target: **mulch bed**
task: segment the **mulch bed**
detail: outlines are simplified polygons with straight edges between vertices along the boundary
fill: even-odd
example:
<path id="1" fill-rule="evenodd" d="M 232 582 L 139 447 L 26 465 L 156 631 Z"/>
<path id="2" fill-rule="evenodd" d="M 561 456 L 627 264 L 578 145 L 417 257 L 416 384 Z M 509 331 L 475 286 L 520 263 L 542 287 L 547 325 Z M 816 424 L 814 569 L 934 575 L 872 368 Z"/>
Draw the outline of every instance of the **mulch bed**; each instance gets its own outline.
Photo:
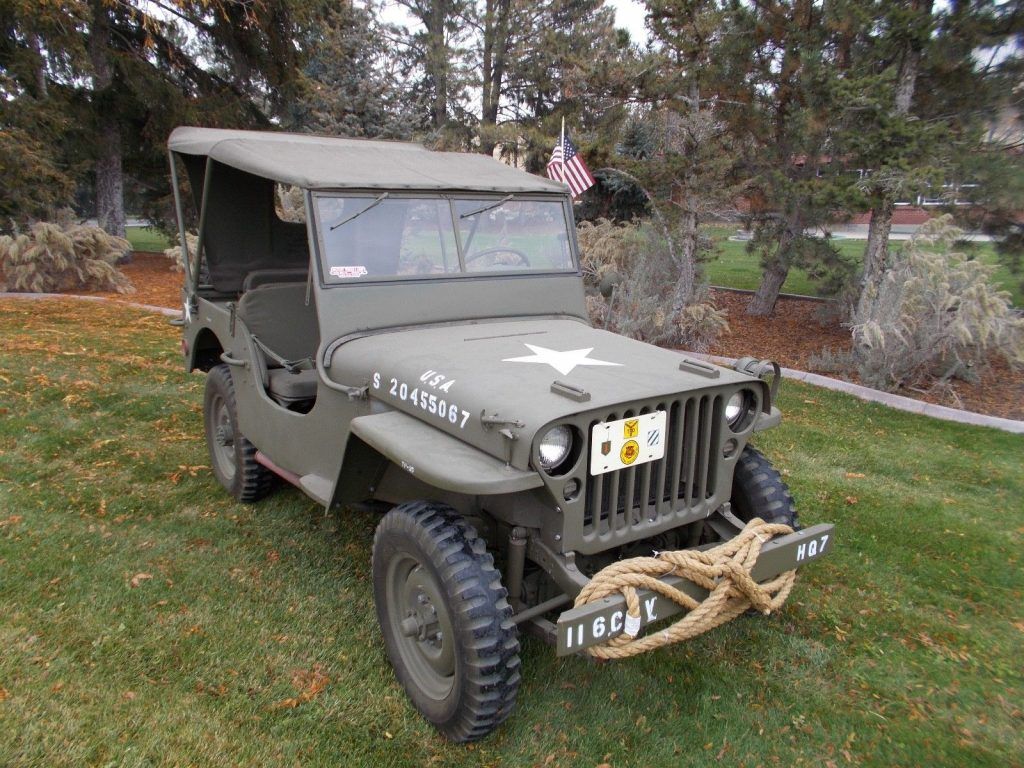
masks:
<path id="1" fill-rule="evenodd" d="M 730 357 L 754 356 L 773 359 L 785 367 L 838 377 L 834 371 L 816 371 L 811 357 L 828 347 L 835 352 L 849 350 L 851 343 L 850 331 L 833 321 L 824 323 L 819 319 L 823 304 L 815 301 L 780 298 L 774 315 L 766 318 L 745 315 L 749 295 L 724 291 L 712 291 L 713 300 L 718 307 L 727 309 L 731 330 L 708 350 L 713 354 Z M 996 359 L 975 385 L 954 380 L 948 392 L 923 392 L 912 390 L 900 390 L 898 394 L 928 402 L 1009 419 L 1024 420 L 1024 371 L 1013 372 L 1002 359 Z M 859 384 L 855 375 L 845 378 Z"/>
<path id="2" fill-rule="evenodd" d="M 777 360 L 784 367 L 813 371 L 812 356 L 827 348 L 837 351 L 849 349 L 850 331 L 833 322 L 824 324 L 817 318 L 823 305 L 819 302 L 780 298 L 774 316 L 763 318 L 750 317 L 744 314 L 749 295 L 723 291 L 711 291 L 717 306 L 727 309 L 731 328 L 709 351 L 713 354 L 735 358 L 749 355 Z M 1003 361 L 995 361 L 975 385 L 955 381 L 949 393 L 903 391 L 899 394 L 930 402 L 1006 418 L 1024 420 L 1024 372 L 1012 372 Z M 126 301 L 173 308 L 181 307 L 182 274 L 171 270 L 169 260 L 161 254 L 136 253 L 132 262 L 121 269 L 137 288 L 135 294 L 92 293 Z M 833 372 L 817 371 L 834 377 Z"/>

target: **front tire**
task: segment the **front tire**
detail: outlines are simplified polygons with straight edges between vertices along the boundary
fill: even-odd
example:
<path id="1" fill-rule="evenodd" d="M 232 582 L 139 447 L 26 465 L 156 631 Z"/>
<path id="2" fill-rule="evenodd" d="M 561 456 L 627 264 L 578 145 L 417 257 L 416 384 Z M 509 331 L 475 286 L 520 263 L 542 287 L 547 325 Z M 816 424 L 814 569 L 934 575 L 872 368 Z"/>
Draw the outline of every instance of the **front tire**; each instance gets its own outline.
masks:
<path id="1" fill-rule="evenodd" d="M 507 718 L 513 709 L 520 680 L 519 642 L 506 592 L 482 539 L 452 508 L 439 503 L 411 502 L 394 507 L 379 523 L 374 539 L 372 565 L 375 604 L 388 655 L 398 679 L 418 711 L 446 737 L 459 743 L 485 737 Z"/>
<path id="2" fill-rule="evenodd" d="M 208 371 L 204 396 L 204 414 L 205 432 L 213 473 L 218 482 L 238 501 L 248 503 L 258 501 L 270 492 L 274 475 L 254 459 L 258 449 L 238 430 L 237 407 L 233 382 L 229 367 L 225 364 L 218 364 Z"/>
<path id="3" fill-rule="evenodd" d="M 748 445 L 741 454 L 734 472 L 731 501 L 733 514 L 746 523 L 757 516 L 768 523 L 776 523 L 788 525 L 796 530 L 800 528 L 794 501 L 787 485 L 768 459 L 756 449 Z"/>

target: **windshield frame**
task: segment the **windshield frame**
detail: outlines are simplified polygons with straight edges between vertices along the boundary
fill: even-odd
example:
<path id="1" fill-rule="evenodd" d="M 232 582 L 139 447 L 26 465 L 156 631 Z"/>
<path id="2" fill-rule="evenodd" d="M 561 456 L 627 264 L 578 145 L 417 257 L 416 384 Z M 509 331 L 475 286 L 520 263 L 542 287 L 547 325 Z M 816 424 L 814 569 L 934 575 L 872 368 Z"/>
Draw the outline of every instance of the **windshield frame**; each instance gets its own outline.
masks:
<path id="1" fill-rule="evenodd" d="M 327 280 L 326 246 L 324 241 L 325 227 L 330 223 L 320 221 L 317 202 L 321 198 L 356 197 L 380 197 L 381 190 L 346 189 L 342 190 L 309 190 L 307 214 L 315 248 L 314 258 L 320 288 L 389 283 L 553 276 L 581 276 L 581 271 L 572 209 L 567 194 L 515 193 L 501 192 L 411 190 L 389 191 L 387 200 L 410 199 L 443 200 L 448 202 L 459 267 L 458 271 L 435 274 L 370 275 Z M 455 202 L 459 200 L 473 200 L 498 203 L 505 198 L 515 201 L 535 201 L 561 204 L 569 254 L 573 266 L 563 269 L 505 269 L 485 271 L 466 271 L 465 252 Z"/>

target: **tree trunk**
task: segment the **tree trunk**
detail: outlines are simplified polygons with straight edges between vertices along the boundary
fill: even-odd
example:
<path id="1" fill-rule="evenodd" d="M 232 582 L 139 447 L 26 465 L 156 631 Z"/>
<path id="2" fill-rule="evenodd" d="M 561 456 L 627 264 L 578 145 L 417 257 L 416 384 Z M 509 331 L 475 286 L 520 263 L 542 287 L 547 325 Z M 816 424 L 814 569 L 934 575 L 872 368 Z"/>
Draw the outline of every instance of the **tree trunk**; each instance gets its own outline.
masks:
<path id="1" fill-rule="evenodd" d="M 686 141 L 685 150 L 691 163 L 682 174 L 683 211 L 680 222 L 681 234 L 679 269 L 673 299 L 672 316 L 677 322 L 683 310 L 693 301 L 696 281 L 696 261 L 698 253 L 699 233 L 699 220 L 696 199 L 696 184 L 692 164 L 696 155 L 697 147 L 690 141 Z M 700 87 L 695 81 L 691 80 L 688 90 L 689 105 L 688 110 L 692 118 L 698 115 L 700 110 Z"/>
<path id="2" fill-rule="evenodd" d="M 773 313 L 782 287 L 788 275 L 790 260 L 790 251 L 795 235 L 794 227 L 799 226 L 800 221 L 799 217 L 791 217 L 786 229 L 781 233 L 776 250 L 764 271 L 760 285 L 748 304 L 746 314 L 753 316 L 767 316 Z"/>
<path id="3" fill-rule="evenodd" d="M 888 243 L 894 209 L 894 201 L 889 197 L 884 197 L 872 207 L 864 258 L 864 267 L 856 315 L 858 322 L 862 322 L 869 314 L 877 294 L 877 290 L 888 264 Z"/>
<path id="4" fill-rule="evenodd" d="M 435 89 L 432 108 L 432 122 L 435 129 L 441 129 L 447 122 L 448 68 L 448 53 L 445 38 L 445 28 L 447 3 L 440 0 L 435 0 L 426 21 L 428 40 L 427 67 Z"/>
<path id="5" fill-rule="evenodd" d="M 48 91 L 46 65 L 46 61 L 42 52 L 42 44 L 38 35 L 34 34 L 30 34 L 28 38 L 28 43 L 30 48 L 36 56 L 35 76 L 36 98 L 40 100 L 45 100 L 48 96 Z"/>
<path id="6" fill-rule="evenodd" d="M 480 151 L 485 154 L 492 155 L 496 144 L 492 131 L 496 126 L 505 77 L 511 33 L 510 24 L 511 0 L 486 0 L 483 51 L 481 133 Z"/>
<path id="7" fill-rule="evenodd" d="M 863 259 L 864 266 L 859 299 L 854 320 L 858 323 L 864 322 L 873 305 L 881 280 L 888 265 L 888 244 L 895 204 L 893 192 L 883 191 L 880 200 L 872 208 L 867 241 Z M 897 76 L 893 114 L 903 118 L 910 114 L 922 52 L 923 42 L 912 39 L 905 44 Z M 931 15 L 934 0 L 915 0 L 911 8 L 922 15 Z"/>
<path id="8" fill-rule="evenodd" d="M 103 0 L 93 0 L 92 5 L 93 16 L 88 48 L 93 71 L 93 100 L 97 129 L 96 142 L 95 173 L 96 215 L 99 226 L 111 235 L 126 237 L 123 188 L 122 139 L 116 113 L 111 107 L 110 100 L 113 89 L 113 67 L 110 57 L 110 32 L 108 10 Z"/>

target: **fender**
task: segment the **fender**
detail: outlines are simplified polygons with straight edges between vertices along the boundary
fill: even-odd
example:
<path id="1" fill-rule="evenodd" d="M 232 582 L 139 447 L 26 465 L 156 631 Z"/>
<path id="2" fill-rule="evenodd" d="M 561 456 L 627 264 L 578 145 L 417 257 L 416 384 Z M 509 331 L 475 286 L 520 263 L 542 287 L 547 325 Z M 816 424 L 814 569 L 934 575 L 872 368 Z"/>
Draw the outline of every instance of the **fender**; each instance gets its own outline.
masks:
<path id="1" fill-rule="evenodd" d="M 509 494 L 541 487 L 544 483 L 536 472 L 519 470 L 398 410 L 356 417 L 351 423 L 351 432 L 378 452 L 416 478 L 437 488 L 462 494 L 479 495 Z"/>

